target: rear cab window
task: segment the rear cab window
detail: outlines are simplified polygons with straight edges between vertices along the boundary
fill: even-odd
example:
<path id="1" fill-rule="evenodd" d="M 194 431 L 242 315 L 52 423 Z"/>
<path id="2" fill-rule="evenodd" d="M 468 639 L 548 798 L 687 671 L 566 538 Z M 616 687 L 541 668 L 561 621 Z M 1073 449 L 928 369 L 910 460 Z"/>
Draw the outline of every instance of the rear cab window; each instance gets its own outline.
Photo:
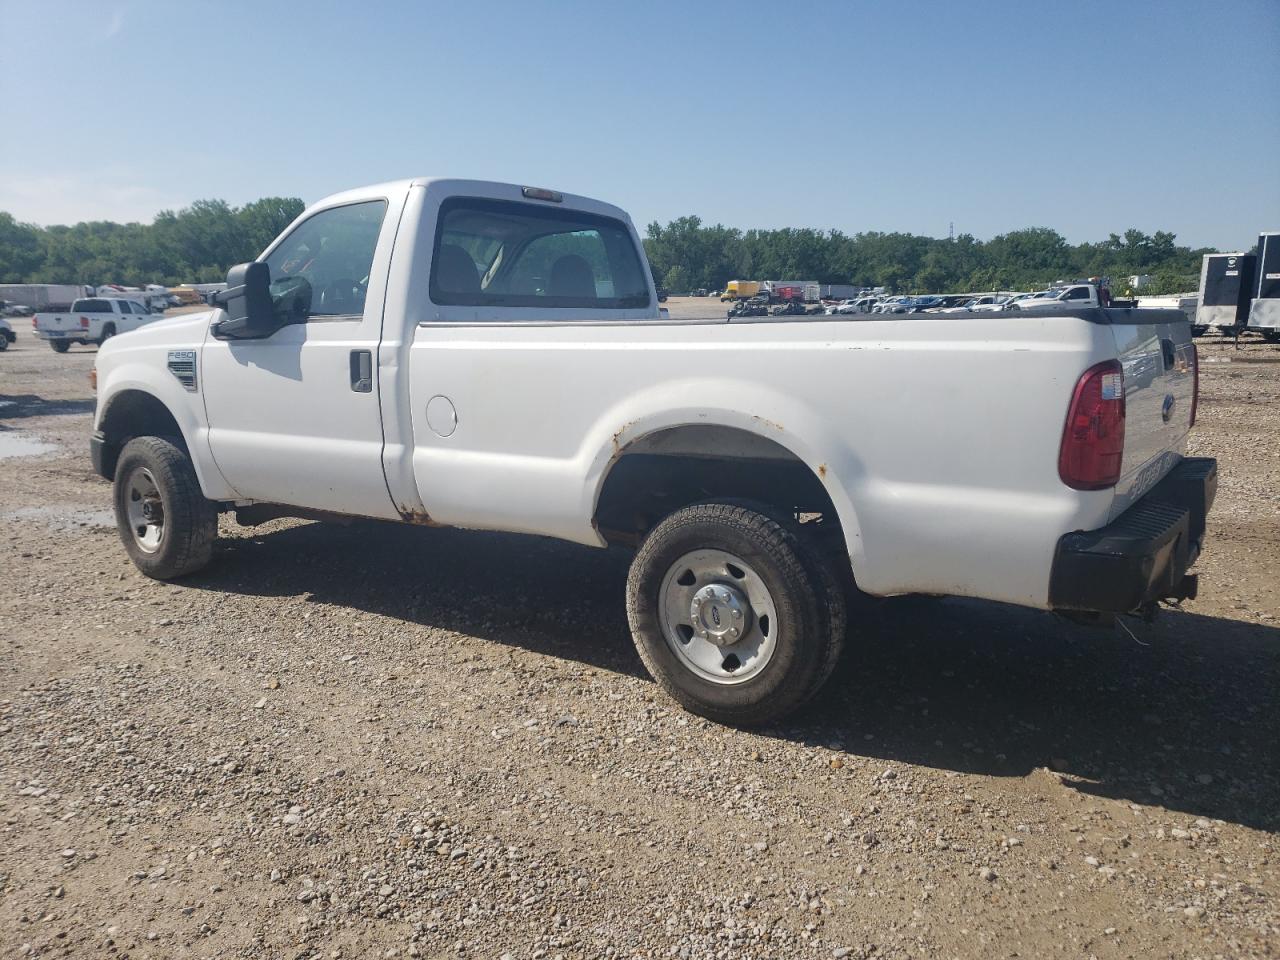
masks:
<path id="1" fill-rule="evenodd" d="M 82 299 L 76 301 L 72 304 L 70 312 L 79 313 L 109 313 L 113 312 L 109 301 L 102 299 Z"/>
<path id="2" fill-rule="evenodd" d="M 451 196 L 440 205 L 429 283 L 430 300 L 439 306 L 581 308 L 592 310 L 633 310 L 651 306 L 648 278 L 629 228 L 621 220 L 582 211 L 516 201 Z"/>

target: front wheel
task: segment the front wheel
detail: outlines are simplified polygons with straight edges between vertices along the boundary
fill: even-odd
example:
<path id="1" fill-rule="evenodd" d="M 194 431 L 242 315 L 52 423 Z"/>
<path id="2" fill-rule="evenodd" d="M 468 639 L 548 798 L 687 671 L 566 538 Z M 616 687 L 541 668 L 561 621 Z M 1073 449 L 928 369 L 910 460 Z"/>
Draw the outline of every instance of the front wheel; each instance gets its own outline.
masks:
<path id="1" fill-rule="evenodd" d="M 705 503 L 681 509 L 667 517 L 647 537 L 631 566 L 627 584 L 627 611 L 633 639 L 649 672 L 668 694 L 690 711 L 718 722 L 746 726 L 763 724 L 785 716 L 808 701 L 828 678 L 840 655 L 845 635 L 844 595 L 827 560 L 801 534 L 794 522 L 765 508 L 731 503 Z"/>
<path id="2" fill-rule="evenodd" d="M 217 534 L 217 514 L 213 503 L 204 497 L 189 457 L 171 440 L 158 437 L 139 437 L 130 441 L 120 454 L 114 479 L 114 507 L 119 534 L 131 559 L 141 572 L 154 579 L 168 580 L 198 571 L 210 561 Z"/>
<path id="3" fill-rule="evenodd" d="M 6 334 L 2 331 L 0 331 L 0 352 L 7 350 L 11 342 Z"/>

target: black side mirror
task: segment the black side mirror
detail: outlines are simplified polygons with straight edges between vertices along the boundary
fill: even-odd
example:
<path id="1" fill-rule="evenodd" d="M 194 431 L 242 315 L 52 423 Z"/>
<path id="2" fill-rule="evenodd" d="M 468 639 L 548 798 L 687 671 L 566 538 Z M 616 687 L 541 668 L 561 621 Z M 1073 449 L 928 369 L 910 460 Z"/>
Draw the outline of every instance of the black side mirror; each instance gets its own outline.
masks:
<path id="1" fill-rule="evenodd" d="M 215 296 L 214 303 L 227 312 L 228 318 L 217 323 L 213 329 L 214 335 L 220 339 L 250 339 L 270 336 L 279 328 L 270 288 L 270 268 L 265 262 L 254 261 L 232 267 L 227 274 L 227 288 Z"/>

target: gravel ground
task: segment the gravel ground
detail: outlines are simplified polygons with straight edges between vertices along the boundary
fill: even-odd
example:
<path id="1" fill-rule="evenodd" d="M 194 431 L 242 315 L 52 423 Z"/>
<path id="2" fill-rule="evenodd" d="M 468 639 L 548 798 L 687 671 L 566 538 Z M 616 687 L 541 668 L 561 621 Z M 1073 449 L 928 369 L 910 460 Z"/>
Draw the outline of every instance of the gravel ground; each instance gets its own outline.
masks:
<path id="1" fill-rule="evenodd" d="M 179 585 L 149 582 L 129 565 L 111 524 L 108 486 L 89 471 L 91 347 L 58 356 L 24 332 L 0 363 L 0 818 L 0 956 L 259 957 L 1236 957 L 1280 954 L 1280 730 L 1276 694 L 1280 668 L 1280 348 L 1204 341 L 1203 394 L 1194 450 L 1220 457 L 1222 478 L 1197 600 L 1127 634 L 1076 627 L 1049 615 L 977 602 L 914 598 L 862 601 L 852 613 L 851 651 L 819 703 L 787 725 L 753 734 L 715 726 L 673 708 L 644 674 L 628 637 L 621 593 L 628 556 L 528 538 L 356 523 L 344 527 L 282 520 L 250 531 L 225 520 L 214 565 Z"/>

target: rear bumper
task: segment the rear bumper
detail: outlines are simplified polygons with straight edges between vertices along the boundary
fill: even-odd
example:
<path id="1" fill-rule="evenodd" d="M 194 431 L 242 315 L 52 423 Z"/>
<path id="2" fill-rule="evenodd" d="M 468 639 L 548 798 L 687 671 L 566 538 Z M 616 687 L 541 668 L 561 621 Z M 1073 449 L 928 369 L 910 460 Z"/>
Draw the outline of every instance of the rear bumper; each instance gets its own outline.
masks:
<path id="1" fill-rule="evenodd" d="M 1163 599 L 1180 599 L 1194 595 L 1195 581 L 1186 574 L 1199 555 L 1203 543 L 1206 518 L 1217 491 L 1217 463 L 1213 458 L 1185 459 L 1140 500 L 1114 522 L 1097 530 L 1070 533 L 1059 539 L 1051 575 L 1049 604 L 1053 609 L 1123 614 Z"/>

